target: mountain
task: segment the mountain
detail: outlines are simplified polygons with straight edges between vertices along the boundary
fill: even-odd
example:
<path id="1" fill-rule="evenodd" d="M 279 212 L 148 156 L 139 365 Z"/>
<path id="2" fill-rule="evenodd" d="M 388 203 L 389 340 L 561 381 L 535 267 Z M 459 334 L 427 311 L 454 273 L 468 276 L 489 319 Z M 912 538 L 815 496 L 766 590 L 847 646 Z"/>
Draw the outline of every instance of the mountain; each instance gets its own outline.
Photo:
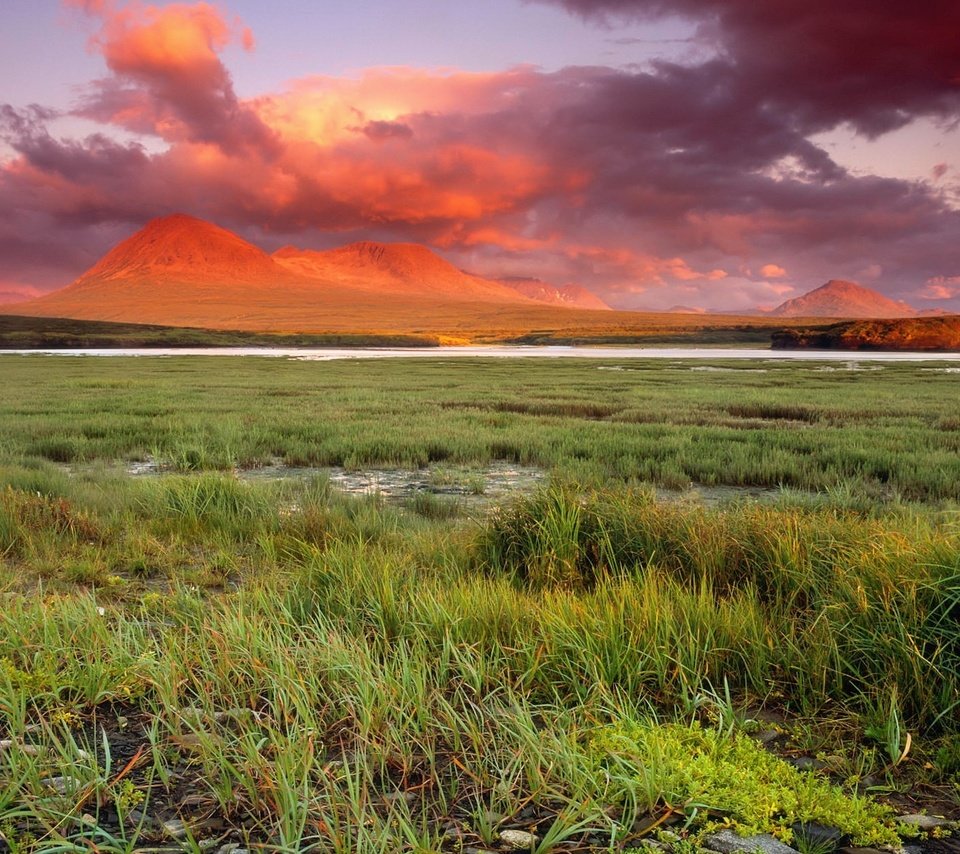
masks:
<path id="1" fill-rule="evenodd" d="M 514 291 L 495 281 L 466 274 L 421 244 L 388 244 L 365 241 L 326 251 L 300 250 L 293 247 L 284 247 L 272 255 L 275 262 L 292 274 L 384 295 L 414 295 L 446 300 L 515 303 L 528 302 Z"/>
<path id="2" fill-rule="evenodd" d="M 506 277 L 495 280 L 500 283 L 531 299 L 548 304 L 589 309 L 611 311 L 611 307 L 591 291 L 578 285 L 555 286 L 536 278 L 528 277 Z"/>
<path id="3" fill-rule="evenodd" d="M 154 219 L 138 232 L 115 247 L 77 280 L 73 287 L 115 280 L 151 279 L 160 283 L 165 279 L 173 279 L 207 285 L 226 282 L 264 282 L 282 274 L 267 253 L 232 233 L 211 223 L 181 214 Z"/>
<path id="4" fill-rule="evenodd" d="M 71 285 L 40 298 L 4 307 L 6 311 L 25 315 L 211 328 L 374 331 L 412 328 L 435 317 L 446 318 L 444 325 L 455 330 L 455 319 L 510 306 L 521 308 L 539 305 L 502 284 L 464 273 L 425 247 L 411 244 L 358 243 L 325 252 L 303 251 L 288 247 L 271 255 L 226 229 L 190 216 L 177 214 L 156 219 L 114 248 Z"/>
<path id="5" fill-rule="evenodd" d="M 919 312 L 904 302 L 893 300 L 875 291 L 853 282 L 841 280 L 830 280 L 825 284 L 797 298 L 787 300 L 769 313 L 773 316 L 784 317 L 877 318 L 913 317 Z"/>

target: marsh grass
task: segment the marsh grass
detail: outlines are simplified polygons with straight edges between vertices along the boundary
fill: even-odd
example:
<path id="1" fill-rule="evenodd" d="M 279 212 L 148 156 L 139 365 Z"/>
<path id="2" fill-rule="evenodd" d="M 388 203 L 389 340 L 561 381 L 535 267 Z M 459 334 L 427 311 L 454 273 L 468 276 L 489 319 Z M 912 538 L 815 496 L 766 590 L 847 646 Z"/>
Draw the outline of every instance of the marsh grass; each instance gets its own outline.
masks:
<path id="1" fill-rule="evenodd" d="M 606 363 L 571 360 L 395 360 L 312 363 L 279 360 L 219 358 L 85 361 L 59 358 L 55 365 L 43 357 L 5 357 L 5 405 L 0 411 L 0 447 L 8 459 L 43 458 L 65 465 L 153 457 L 164 467 L 185 471 L 256 467 L 277 458 L 294 465 L 358 468 L 482 465 L 497 460 L 569 471 L 582 482 L 646 482 L 681 487 L 694 483 L 786 487 L 815 492 L 847 489 L 872 501 L 960 501 L 960 432 L 956 428 L 954 376 L 908 364 L 888 364 L 868 373 L 834 365 L 765 363 L 765 373 L 748 373 L 736 362 L 713 374 L 692 370 L 689 365 L 639 360 Z"/>
<path id="2" fill-rule="evenodd" d="M 352 426 L 319 420 L 284 409 L 271 428 L 256 422 L 257 392 L 291 390 L 303 367 L 241 367 L 217 379 L 229 388 L 198 400 L 213 381 L 191 363 L 169 362 L 161 370 L 183 372 L 185 413 L 104 422 L 95 456 L 128 455 L 142 439 L 149 448 L 197 442 L 189 414 L 237 406 L 235 424 L 201 432 L 208 447 L 235 460 L 244 448 L 276 454 L 303 441 L 303 454 L 333 455 L 328 440 L 361 457 L 399 456 L 409 440 L 426 459 L 446 453 L 459 464 L 492 450 L 559 463 L 550 484 L 495 510 L 466 514 L 444 497 L 425 492 L 406 506 L 338 495 L 327 478 L 244 482 L 228 471 L 200 470 L 133 479 L 108 462 L 69 473 L 51 461 L 23 457 L 27 425 L 6 433 L 0 483 L 0 831 L 16 851 L 127 851 L 164 844 L 157 822 L 179 817 L 188 825 L 187 850 L 218 835 L 203 823 L 212 815 L 226 826 L 229 840 L 277 852 L 433 851 L 496 845 L 501 830 L 532 828 L 542 854 L 574 841 L 584 850 L 618 850 L 657 817 L 674 816 L 691 839 L 717 821 L 789 837 L 789 820 L 822 821 L 845 829 L 862 845 L 890 845 L 900 831 L 891 813 L 850 786 L 871 774 L 901 788 L 916 779 L 957 792 L 960 691 L 960 527 L 951 507 L 864 498 L 848 480 L 815 497 L 786 490 L 770 505 L 734 501 L 718 508 L 656 502 L 653 488 L 620 477 L 611 451 L 646 458 L 619 424 L 550 412 L 534 416 L 459 403 L 427 442 L 415 418 L 408 435 L 392 431 L 396 389 L 345 392 L 346 365 L 324 375 L 351 408 Z M 823 744 L 832 776 L 794 773 L 749 738 L 749 719 L 776 714 L 788 738 Z M 683 473 L 700 452 L 729 454 L 709 427 L 699 434 L 668 420 L 643 427 L 672 450 L 660 459 Z M 865 415 L 842 440 L 863 466 L 897 417 Z M 140 366 L 136 406 L 161 409 L 170 378 Z M 795 460 L 798 472 L 822 471 L 842 439 L 828 435 L 814 462 Z M 442 375 L 419 367 L 404 381 L 433 396 Z M 851 385 L 855 406 L 890 390 L 874 376 L 864 388 Z M 818 409 L 814 430 L 834 419 L 813 392 L 789 406 Z M 928 426 L 916 424 L 918 461 L 936 457 Z M 934 469 L 914 475 L 945 503 L 950 493 Z M 367 419 L 381 423 L 380 435 L 363 439 Z M 603 381 L 592 393 L 629 396 Z M 523 439 L 514 418 L 536 417 Z M 571 372 L 589 385 L 608 373 Z M 98 389 L 84 416 L 104 402 Z M 682 418 L 707 418 L 687 405 Z M 654 370 L 644 384 L 666 379 Z"/>

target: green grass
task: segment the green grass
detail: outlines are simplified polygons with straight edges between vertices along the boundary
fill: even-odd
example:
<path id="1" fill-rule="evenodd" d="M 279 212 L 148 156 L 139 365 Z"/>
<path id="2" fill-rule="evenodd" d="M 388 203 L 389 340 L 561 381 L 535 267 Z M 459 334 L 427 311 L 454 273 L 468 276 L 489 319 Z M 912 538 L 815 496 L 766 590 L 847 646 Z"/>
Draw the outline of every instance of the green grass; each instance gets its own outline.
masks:
<path id="1" fill-rule="evenodd" d="M 43 318 L 0 314 L 0 349 L 45 349 L 175 347 L 422 347 L 438 346 L 439 340 L 436 336 L 398 333 L 370 334 L 351 334 L 267 333 L 83 320 L 64 318 Z"/>
<path id="2" fill-rule="evenodd" d="M 930 798 L 960 808 L 960 557 L 950 376 L 901 365 L 859 374 L 773 366 L 764 374 L 637 362 L 619 372 L 591 363 L 312 363 L 242 360 L 16 360 L 3 362 L 8 380 L 0 420 L 0 741 L 0 830 L 14 851 L 126 851 L 166 844 L 160 821 L 186 822 L 188 851 L 211 839 L 280 852 L 422 852 L 493 848 L 502 829 L 531 829 L 541 851 L 612 851 L 669 825 L 691 844 L 718 824 L 790 839 L 792 822 L 826 822 L 864 845 L 893 845 L 905 831 L 876 796 Z M 326 478 L 245 482 L 229 469 L 279 456 L 295 461 L 385 465 L 443 461 L 433 481 L 481 485 L 470 466 L 504 457 L 551 468 L 550 484 L 485 511 L 427 492 L 399 505 L 338 495 Z M 645 479 L 792 484 L 770 503 L 659 503 Z M 129 477 L 121 461 L 152 453 L 171 468 L 159 477 Z M 817 753 L 826 769 L 801 773 L 782 760 Z M 772 728 L 780 734 L 770 751 L 752 737 Z M 767 479 L 770 458 L 794 476 Z"/>
<path id="3" fill-rule="evenodd" d="M 644 361 L 605 363 L 553 360 L 347 361 L 315 363 L 268 359 L 216 359 L 79 360 L 16 356 L 4 362 L 5 398 L 0 414 L 0 452 L 13 459 L 37 457 L 63 463 L 154 457 L 172 467 L 186 470 L 257 466 L 278 457 L 293 465 L 365 467 L 479 464 L 500 459 L 562 470 L 579 482 L 613 481 L 780 486 L 814 491 L 849 490 L 874 500 L 960 501 L 960 425 L 955 408 L 955 376 L 916 365 L 886 365 L 877 371 L 850 372 L 841 365 L 762 363 L 766 373 L 753 373 L 745 363 L 719 364 L 727 370 L 705 373 L 699 364 Z"/>

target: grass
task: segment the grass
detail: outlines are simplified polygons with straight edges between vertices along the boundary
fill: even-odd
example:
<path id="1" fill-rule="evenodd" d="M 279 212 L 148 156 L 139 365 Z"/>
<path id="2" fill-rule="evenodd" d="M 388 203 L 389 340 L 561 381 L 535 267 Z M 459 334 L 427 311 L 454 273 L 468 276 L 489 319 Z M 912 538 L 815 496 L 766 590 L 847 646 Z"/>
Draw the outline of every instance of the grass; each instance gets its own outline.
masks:
<path id="1" fill-rule="evenodd" d="M 181 470 L 254 467 L 279 458 L 292 465 L 364 467 L 369 466 L 477 465 L 500 459 L 562 471 L 578 482 L 653 482 L 680 487 L 692 483 L 791 487 L 809 491 L 847 490 L 871 499 L 936 502 L 960 501 L 960 427 L 954 403 L 954 376 L 923 365 L 884 365 L 876 371 L 853 371 L 842 365 L 761 363 L 761 367 L 719 362 L 710 373 L 697 364 L 637 360 L 605 363 L 552 360 L 349 361 L 314 363 L 267 359 L 169 359 L 85 361 L 44 357 L 4 357 L 5 401 L 0 413 L 0 451 L 10 459 L 41 458 L 66 464 L 148 458 Z"/>
<path id="2" fill-rule="evenodd" d="M 40 349 L 180 347 L 436 347 L 440 342 L 438 336 L 395 333 L 373 334 L 330 333 L 326 334 L 290 333 L 268 333 L 84 320 L 65 318 L 43 318 L 0 314 L 0 349 Z"/>
<path id="3" fill-rule="evenodd" d="M 197 360 L 62 361 L 11 360 L 0 426 L 0 829 L 12 851 L 115 852 L 169 845 L 170 821 L 183 821 L 183 848 L 195 852 L 230 843 L 276 852 L 425 852 L 500 848 L 499 833 L 512 828 L 534 832 L 537 851 L 615 851 L 670 826 L 690 849 L 716 826 L 792 840 L 796 823 L 825 822 L 861 845 L 894 846 L 911 832 L 897 823 L 896 810 L 960 808 L 960 535 L 948 448 L 955 435 L 946 376 L 911 365 L 864 373 L 767 366 L 768 373 L 690 371 L 683 365 L 619 364 L 322 363 Z M 470 510 L 445 496 L 422 492 L 403 504 L 339 496 L 326 478 L 243 482 L 230 469 L 277 456 L 385 464 L 442 459 L 433 482 L 482 486 L 470 469 L 506 448 L 554 471 L 545 487 L 487 510 Z M 650 470 L 669 483 L 707 467 L 717 483 L 764 482 L 763 452 L 776 448 L 795 485 L 765 504 L 661 502 L 641 477 L 651 435 L 666 452 Z M 129 477 L 120 463 L 153 452 L 172 467 L 158 477 Z M 783 761 L 816 754 L 825 769 L 803 773 Z M 70 472 L 41 448 L 76 448 Z M 743 436 L 751 450 L 737 470 L 730 436 Z M 886 458 L 885 483 L 866 473 Z"/>

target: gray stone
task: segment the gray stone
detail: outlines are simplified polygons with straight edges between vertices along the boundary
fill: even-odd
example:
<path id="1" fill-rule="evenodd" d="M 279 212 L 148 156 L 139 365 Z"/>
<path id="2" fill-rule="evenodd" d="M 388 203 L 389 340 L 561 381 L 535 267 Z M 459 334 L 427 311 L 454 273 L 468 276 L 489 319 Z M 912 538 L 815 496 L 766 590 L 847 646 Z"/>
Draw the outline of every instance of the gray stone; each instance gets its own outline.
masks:
<path id="1" fill-rule="evenodd" d="M 923 814 L 910 814 L 900 816 L 898 820 L 903 823 L 921 830 L 927 831 L 942 827 L 955 827 L 957 823 L 942 817 Z"/>
<path id="2" fill-rule="evenodd" d="M 58 776 L 56 777 L 46 778 L 41 782 L 47 787 L 62 795 L 75 792 L 82 785 L 81 781 L 69 776 Z"/>
<path id="3" fill-rule="evenodd" d="M 188 832 L 187 826 L 182 820 L 176 819 L 172 819 L 163 822 L 162 827 L 165 834 L 170 838 L 179 841 L 187 838 Z"/>
<path id="4" fill-rule="evenodd" d="M 740 836 L 728 828 L 707 836 L 703 841 L 704 847 L 722 854 L 753 854 L 758 851 L 764 854 L 797 854 L 796 850 L 766 833 L 747 837 Z"/>
<path id="5" fill-rule="evenodd" d="M 803 850 L 814 850 L 826 854 L 835 850 L 840 847 L 849 845 L 851 841 L 850 835 L 844 833 L 838 828 L 814 822 L 796 822 L 791 826 L 794 844 Z"/>
<path id="6" fill-rule="evenodd" d="M 785 761 L 802 771 L 810 771 L 821 770 L 827 767 L 825 763 L 813 757 L 807 756 L 802 756 L 798 757 L 788 757 Z"/>
<path id="7" fill-rule="evenodd" d="M 238 843 L 229 843 L 222 846 L 218 849 L 217 854 L 249 854 L 248 850 Z"/>
<path id="8" fill-rule="evenodd" d="M 514 850 L 531 850 L 537 844 L 538 838 L 533 834 L 525 831 L 517 830 L 505 830 L 500 832 L 499 837 L 500 841 Z"/>

